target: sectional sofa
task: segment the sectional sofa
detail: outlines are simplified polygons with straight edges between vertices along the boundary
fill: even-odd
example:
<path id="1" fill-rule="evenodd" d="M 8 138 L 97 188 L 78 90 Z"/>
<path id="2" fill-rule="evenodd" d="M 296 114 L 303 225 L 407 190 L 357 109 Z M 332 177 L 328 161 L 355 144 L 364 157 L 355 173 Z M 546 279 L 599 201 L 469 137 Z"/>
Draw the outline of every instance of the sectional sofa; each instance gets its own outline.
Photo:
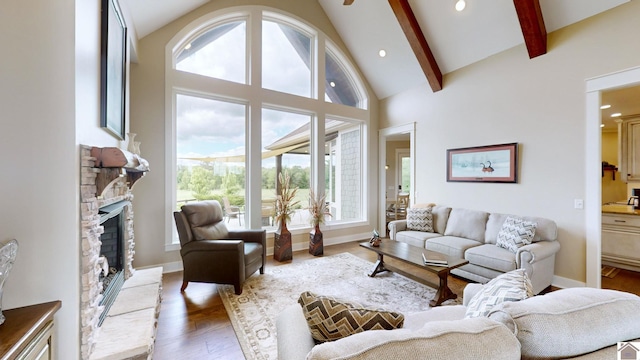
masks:
<path id="1" fill-rule="evenodd" d="M 400 359 L 404 360 L 457 359 L 584 359 L 617 359 L 617 342 L 640 341 L 640 297 L 619 291 L 588 288 L 576 288 L 564 289 L 518 301 L 503 302 L 495 306 L 487 316 L 466 318 L 466 311 L 473 296 L 483 289 L 483 285 L 471 283 L 465 288 L 463 297 L 464 305 L 444 306 L 406 315 L 403 328 L 391 330 L 369 330 L 350 335 L 338 340 L 316 344 L 310 333 L 308 325 L 300 305 L 296 304 L 288 306 L 279 316 L 276 322 L 279 360 L 362 359 Z"/>
<path id="2" fill-rule="evenodd" d="M 520 268 L 524 268 L 532 282 L 534 293 L 537 294 L 551 285 L 554 273 L 555 255 L 561 247 L 557 239 L 557 227 L 555 222 L 545 218 L 504 214 L 443 206 L 416 205 L 408 210 L 407 219 L 391 221 L 388 226 L 390 239 L 469 260 L 469 264 L 451 271 L 451 273 L 476 282 L 485 283 L 499 275 Z M 530 244 L 524 244 L 516 249 L 508 249 L 497 245 L 499 234 L 504 231 L 507 218 L 517 219 L 536 225 Z M 426 231 L 420 227 L 411 227 L 413 209 L 424 209 L 431 208 L 431 231 Z"/>

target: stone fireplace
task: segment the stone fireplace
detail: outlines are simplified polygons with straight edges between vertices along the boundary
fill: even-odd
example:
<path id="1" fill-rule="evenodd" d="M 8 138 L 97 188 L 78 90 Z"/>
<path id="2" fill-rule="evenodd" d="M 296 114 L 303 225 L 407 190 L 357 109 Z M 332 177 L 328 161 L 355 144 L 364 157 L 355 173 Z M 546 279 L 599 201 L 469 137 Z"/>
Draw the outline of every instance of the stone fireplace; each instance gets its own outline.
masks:
<path id="1" fill-rule="evenodd" d="M 148 163 L 137 154 L 118 148 L 101 148 L 82 145 L 81 150 L 81 167 L 80 202 L 82 226 L 81 233 L 81 297 L 80 301 L 81 333 L 81 359 L 95 359 L 94 351 L 99 342 L 115 343 L 116 339 L 107 339 L 101 332 L 101 325 L 109 313 L 109 309 L 119 296 L 119 290 L 136 272 L 133 267 L 135 248 L 133 225 L 134 216 L 132 187 L 148 170 Z M 161 270 L 151 269 L 151 275 L 146 269 L 139 272 L 148 272 L 134 286 L 154 284 L 157 288 L 152 311 L 157 315 L 161 285 L 157 280 L 149 281 L 150 277 L 161 279 Z M 137 309 L 132 308 L 125 312 L 130 317 Z M 110 286 L 105 286 L 105 282 L 116 282 Z M 131 337 L 131 328 L 125 332 Z"/>

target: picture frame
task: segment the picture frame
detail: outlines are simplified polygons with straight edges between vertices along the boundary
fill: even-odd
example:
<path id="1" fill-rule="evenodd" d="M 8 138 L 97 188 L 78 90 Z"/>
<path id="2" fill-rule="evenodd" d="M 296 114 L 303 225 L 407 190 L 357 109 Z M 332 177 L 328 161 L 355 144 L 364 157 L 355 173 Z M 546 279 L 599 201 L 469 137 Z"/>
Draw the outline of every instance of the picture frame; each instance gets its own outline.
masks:
<path id="1" fill-rule="evenodd" d="M 117 0 L 101 0 L 101 65 L 100 108 L 101 114 L 100 126 L 119 139 L 124 140 L 126 128 L 125 98 L 126 94 L 127 64 L 127 28 Z"/>
<path id="2" fill-rule="evenodd" d="M 517 175 L 518 161 L 518 143 L 501 144 L 453 149 L 447 149 L 447 182 L 478 182 L 501 183 L 517 183 L 518 179 Z"/>

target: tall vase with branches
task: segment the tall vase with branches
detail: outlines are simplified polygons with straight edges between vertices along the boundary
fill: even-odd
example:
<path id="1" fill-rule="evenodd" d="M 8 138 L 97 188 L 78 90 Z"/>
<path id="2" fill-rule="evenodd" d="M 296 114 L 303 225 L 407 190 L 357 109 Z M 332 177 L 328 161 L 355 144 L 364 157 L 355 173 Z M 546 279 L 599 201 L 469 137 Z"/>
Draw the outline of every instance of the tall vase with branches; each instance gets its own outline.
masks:
<path id="1" fill-rule="evenodd" d="M 315 256 L 319 256 L 323 255 L 323 234 L 320 229 L 320 224 L 325 223 L 325 216 L 332 216 L 328 210 L 328 205 L 326 201 L 326 194 L 316 195 L 311 188 L 309 203 L 310 222 L 313 227 L 309 236 L 309 253 Z"/>
<path id="2" fill-rule="evenodd" d="M 294 207 L 299 203 L 295 198 L 298 189 L 291 186 L 291 178 L 287 171 L 279 174 L 280 191 L 277 197 L 275 205 L 275 219 L 278 225 L 278 228 L 275 233 L 274 246 L 274 259 L 277 261 L 287 261 L 292 259 L 292 247 L 291 234 L 287 227 L 287 223 L 290 219 L 294 211 Z"/>

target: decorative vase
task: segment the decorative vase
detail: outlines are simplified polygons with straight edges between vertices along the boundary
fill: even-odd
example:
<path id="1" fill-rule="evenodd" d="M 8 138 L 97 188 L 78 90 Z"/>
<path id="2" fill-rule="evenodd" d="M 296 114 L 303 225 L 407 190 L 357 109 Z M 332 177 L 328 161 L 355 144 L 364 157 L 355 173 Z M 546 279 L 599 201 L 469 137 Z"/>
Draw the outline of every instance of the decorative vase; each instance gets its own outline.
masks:
<path id="1" fill-rule="evenodd" d="M 136 133 L 127 133 L 128 138 L 128 142 L 127 149 L 129 151 L 132 153 L 137 153 L 136 150 L 135 140 L 134 140 L 136 136 Z"/>
<path id="2" fill-rule="evenodd" d="M 316 224 L 314 229 L 310 231 L 309 238 L 309 253 L 314 256 L 323 256 L 323 234 L 320 229 L 319 224 Z"/>
<path id="3" fill-rule="evenodd" d="M 275 232 L 274 251 L 274 260 L 279 261 L 279 262 L 292 260 L 292 243 L 291 234 L 287 227 L 286 221 L 281 221 L 278 228 Z"/>
<path id="4" fill-rule="evenodd" d="M 0 325 L 5 322 L 5 318 L 2 312 L 2 301 L 3 289 L 4 283 L 8 276 L 17 255 L 18 244 L 16 240 L 14 239 L 3 244 L 0 248 Z"/>

